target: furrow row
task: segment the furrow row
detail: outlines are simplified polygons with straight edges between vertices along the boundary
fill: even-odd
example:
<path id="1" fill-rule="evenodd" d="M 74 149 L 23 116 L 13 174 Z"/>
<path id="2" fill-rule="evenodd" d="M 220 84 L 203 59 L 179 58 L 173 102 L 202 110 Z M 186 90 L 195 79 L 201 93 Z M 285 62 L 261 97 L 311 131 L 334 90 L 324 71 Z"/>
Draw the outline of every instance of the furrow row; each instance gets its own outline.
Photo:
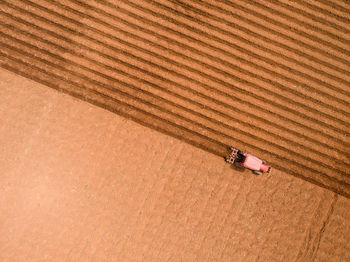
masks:
<path id="1" fill-rule="evenodd" d="M 52 39 L 48 40 L 9 25 L 0 23 L 0 28 L 9 35 L 1 34 L 3 36 L 9 38 L 9 41 L 27 43 L 32 45 L 39 49 L 47 50 L 53 53 L 63 53 L 72 55 L 71 60 L 73 60 L 77 57 L 84 59 L 85 62 L 103 66 L 102 71 L 108 70 L 122 72 L 119 70 L 124 69 L 123 73 L 138 79 L 154 87 L 153 93 L 163 92 L 173 95 L 172 100 L 181 102 L 188 101 L 188 106 L 194 106 L 192 110 L 203 113 L 209 118 L 221 120 L 222 125 L 231 124 L 230 128 L 234 128 L 238 123 L 254 131 L 257 126 L 268 124 L 271 131 L 260 130 L 264 135 L 268 134 L 279 140 L 290 143 L 292 147 L 296 146 L 304 150 L 308 150 L 315 153 L 323 155 L 328 158 L 337 159 L 335 156 L 339 157 L 343 161 L 347 162 L 347 153 L 322 142 L 313 140 L 308 137 L 303 137 L 299 134 L 277 125 L 273 125 L 266 120 L 250 114 L 239 108 L 229 108 L 233 111 L 230 115 L 227 106 L 225 111 L 225 105 L 216 104 L 211 107 L 207 106 L 212 104 L 210 100 L 206 100 L 197 93 L 180 84 L 175 83 L 164 78 L 148 72 L 140 67 L 115 57 L 110 56 L 72 41 L 60 42 L 60 45 L 56 44 L 57 39 Z M 245 119 L 245 121 L 241 121 L 237 114 Z M 76 48 L 71 48 L 73 43 Z M 283 136 L 278 135 L 283 131 Z M 33 29 L 26 27 L 25 29 L 29 30 Z M 219 111 L 222 107 L 223 111 Z"/>
<path id="2" fill-rule="evenodd" d="M 338 20 L 343 22 L 350 23 L 349 10 L 349 8 L 343 8 L 338 5 L 333 5 L 329 0 L 327 4 L 326 1 L 317 1 L 309 2 L 297 0 L 297 2 L 298 2 L 319 13 L 321 13 L 334 17 Z"/>
<path id="3" fill-rule="evenodd" d="M 230 112 L 232 109 L 239 108 L 243 108 L 247 105 L 239 97 L 235 98 L 237 99 L 228 104 L 223 104 L 222 102 L 212 99 L 210 93 L 206 96 L 203 97 L 203 92 L 206 90 L 199 90 L 202 92 L 196 92 L 198 96 L 199 101 L 203 101 L 203 104 L 209 107 L 213 104 L 213 108 L 222 105 L 220 108 L 222 113 Z M 114 49 L 103 53 L 109 55 L 109 59 L 118 59 L 126 57 L 124 61 L 130 61 L 130 56 L 124 52 L 118 51 Z M 334 145 L 334 148 L 342 148 L 346 149 L 346 145 L 341 141 L 338 143 L 332 138 L 325 140 L 324 139 L 315 141 L 316 143 L 320 143 L 324 146 L 323 142 L 327 141 L 326 145 Z M 294 134 L 301 135 L 302 140 L 298 139 L 301 141 L 309 140 L 313 141 L 313 139 L 310 135 L 310 130 L 308 127 L 304 130 L 294 126 L 293 130 L 300 130 L 300 132 Z M 270 121 L 269 120 L 276 118 L 270 114 L 263 114 L 267 117 L 261 120 L 265 123 L 270 123 L 270 126 L 283 127 L 281 119 L 276 119 L 276 123 L 280 123 L 277 125 Z M 73 44 L 82 43 L 88 43 L 90 47 L 95 47 L 94 51 L 95 50 L 100 50 L 105 46 L 96 45 L 96 42 L 86 42 L 86 39 L 76 39 L 76 36 Z M 66 43 L 59 41 L 59 44 L 65 46 L 71 46 L 73 41 L 72 37 L 70 38 L 66 38 Z M 23 27 L 24 30 L 30 31 L 37 30 L 34 26 L 29 24 Z M 182 86 L 183 90 L 187 88 L 181 84 L 176 83 L 172 81 L 161 78 L 167 81 L 167 85 L 171 84 L 173 85 Z M 39 30 L 36 34 L 40 36 L 44 34 L 47 38 L 49 31 L 45 31 Z M 318 131 L 316 131 L 314 137 L 319 138 L 320 134 Z M 146 69 L 146 73 L 149 68 L 146 64 L 142 69 Z M 148 73 L 153 76 L 158 77 L 154 73 Z M 53 42 L 60 40 L 54 37 Z M 20 26 L 18 23 L 14 23 L 17 27 Z M 303 133 L 307 134 L 304 139 Z M 81 45 L 78 45 L 79 49 L 81 50 Z M 91 51 L 94 50 L 90 48 L 87 50 Z M 146 57 L 144 58 L 153 59 L 150 57 Z M 10 27 L 9 31 L 13 30 Z M 233 114 L 236 114 L 236 110 Z M 57 29 L 54 31 L 57 32 Z M 6 30 L 6 28 L 3 29 Z M 75 41 L 78 40 L 78 42 Z M 255 105 L 249 105 L 254 106 Z"/>
<path id="4" fill-rule="evenodd" d="M 331 0 L 333 1 L 325 0 L 316 0 L 316 2 L 319 2 L 324 4 L 325 6 L 326 4 L 326 9 L 330 9 L 329 8 L 333 9 L 333 8 L 344 11 L 348 16 L 350 13 L 350 2 L 345 0 Z"/>
<path id="5" fill-rule="evenodd" d="M 331 28 L 326 24 L 322 24 L 322 26 L 315 26 L 315 22 L 310 23 L 306 23 L 305 16 L 300 16 L 294 13 L 293 14 L 294 9 L 288 9 L 281 7 L 278 3 L 268 2 L 262 2 L 262 3 L 255 1 L 240 0 L 239 2 L 243 2 L 242 4 L 248 8 L 253 10 L 258 13 L 274 21 L 279 24 L 283 27 L 289 26 L 293 32 L 299 33 L 303 35 L 309 35 L 309 38 L 315 41 L 321 40 L 331 46 L 334 46 L 336 49 L 340 47 L 347 51 L 348 51 L 349 37 L 348 33 L 349 33 L 348 29 L 344 28 Z"/>
<path id="6" fill-rule="evenodd" d="M 337 82 L 330 79 L 324 79 L 325 73 L 321 72 L 315 77 L 317 69 L 305 70 L 305 66 L 301 67 L 291 67 L 286 65 L 284 59 L 281 59 L 281 54 L 276 52 L 271 49 L 266 49 L 264 44 L 256 44 L 256 41 L 249 41 L 240 35 L 241 30 L 235 30 L 221 22 L 219 18 L 214 17 L 207 13 L 192 9 L 193 12 L 198 12 L 202 19 L 192 17 L 180 11 L 174 9 L 166 5 L 157 3 L 158 8 L 150 7 L 158 16 L 162 12 L 164 20 L 169 20 L 169 11 L 174 15 L 170 16 L 175 19 L 177 16 L 184 18 L 189 29 L 187 30 L 190 34 L 194 32 L 200 36 L 204 32 L 208 35 L 215 35 L 223 44 L 223 49 L 228 48 L 226 51 L 234 55 L 237 62 L 243 66 L 247 64 L 251 66 L 254 61 L 255 65 L 255 72 L 261 72 L 264 77 L 284 85 L 284 92 L 289 91 L 288 86 L 292 85 L 301 86 L 293 89 L 295 93 L 300 90 L 299 94 L 304 94 L 309 91 L 315 91 L 316 89 L 311 86 L 317 85 L 317 91 L 318 95 L 322 95 L 330 99 L 343 99 L 348 100 L 349 92 L 346 91 L 339 93 L 339 87 L 346 89 L 350 82 L 345 79 L 337 78 Z M 172 23 L 173 28 L 177 28 L 179 23 L 176 19 L 176 23 Z M 212 22 L 208 23 L 203 20 L 214 19 L 215 23 Z M 266 51 L 273 55 L 267 56 Z M 302 83 L 310 83 L 308 86 Z M 333 75 L 330 78 L 336 79 Z M 118 7 L 121 8 L 121 3 Z M 186 9 L 191 11 L 191 8 Z"/>
<path id="7" fill-rule="evenodd" d="M 192 2 L 188 3 L 181 3 L 182 9 L 178 8 L 177 13 L 181 13 L 182 16 L 196 22 L 200 25 L 206 22 L 207 27 L 213 28 L 218 32 L 225 35 L 231 36 L 231 41 L 239 43 L 249 50 L 256 53 L 265 58 L 273 58 L 273 61 L 280 63 L 271 63 L 275 66 L 275 70 L 280 68 L 285 69 L 284 74 L 295 76 L 302 76 L 308 79 L 313 79 L 313 81 L 323 82 L 319 87 L 324 89 L 326 93 L 328 89 L 334 89 L 334 94 L 339 93 L 339 89 L 347 95 L 349 95 L 347 88 L 341 89 L 343 85 L 347 86 L 350 82 L 343 78 L 347 72 L 335 70 L 327 64 L 324 66 L 320 64 L 320 61 L 312 61 L 315 57 L 305 57 L 304 53 L 290 52 L 290 47 L 277 42 L 273 39 L 261 34 L 258 30 L 252 31 L 243 26 L 233 19 L 231 15 L 226 15 L 222 12 L 218 12 L 213 9 L 209 9 L 197 2 Z M 171 6 L 171 3 L 176 4 L 175 0 L 170 0 L 162 3 Z M 336 88 L 332 88 L 334 84 Z M 286 66 L 290 63 L 291 66 Z M 327 86 L 328 83 L 332 85 Z"/>
<path id="8" fill-rule="evenodd" d="M 153 118 L 160 121 L 164 121 L 164 126 L 171 125 L 179 129 L 180 137 L 186 134 L 187 132 L 197 139 L 204 139 L 204 143 L 198 142 L 203 145 L 212 152 L 220 153 L 224 150 L 225 144 L 202 134 L 203 131 L 199 128 L 194 128 L 193 124 L 169 111 L 161 110 L 145 101 L 129 95 L 119 89 L 118 91 L 107 89 L 103 87 L 95 81 L 80 79 L 76 78 L 78 74 L 74 73 L 75 77 L 70 78 L 66 76 L 70 74 L 67 70 L 54 66 L 50 66 L 45 60 L 41 60 L 30 56 L 24 56 L 22 51 L 9 49 L 3 46 L 1 50 L 1 65 L 10 68 L 16 68 L 17 71 L 25 65 L 28 67 L 27 72 L 34 75 L 43 74 L 49 79 L 48 83 L 55 84 L 59 89 L 63 89 L 67 92 L 72 92 L 84 99 L 88 101 L 93 99 L 90 98 L 89 91 L 97 95 L 102 96 L 102 101 L 108 101 L 111 107 L 119 107 L 123 105 L 129 106 L 147 115 L 148 120 L 153 124 Z M 296 175 L 303 174 L 307 179 L 344 195 L 349 195 L 349 184 L 323 172 L 318 172 L 294 161 L 290 161 L 280 156 L 240 140 L 236 140 L 236 145 L 261 154 L 270 159 L 276 167 L 281 168 L 285 164 L 289 166 L 288 173 Z M 157 129 L 162 130 L 167 129 L 161 126 Z M 190 130 L 193 128 L 197 131 Z"/>
<path id="9" fill-rule="evenodd" d="M 142 6 L 138 6 L 138 11 L 134 10 L 136 5 L 129 6 L 119 3 L 117 8 L 125 8 L 127 15 L 134 18 L 132 22 L 139 25 L 143 22 L 148 24 L 150 29 L 163 37 L 167 35 L 172 39 L 191 46 L 198 45 L 203 46 L 203 51 L 214 54 L 223 59 L 226 63 L 230 63 L 232 68 L 235 64 L 239 64 L 242 70 L 251 77 L 259 78 L 265 82 L 270 82 L 272 86 L 279 87 L 281 93 L 288 94 L 292 93 L 301 97 L 305 96 L 306 91 L 313 93 L 316 89 L 304 83 L 311 83 L 310 79 L 304 80 L 305 74 L 301 74 L 303 82 L 295 80 L 299 78 L 298 74 L 292 74 L 293 69 L 289 68 L 281 63 L 277 63 L 275 59 L 263 58 L 263 52 L 256 53 L 256 50 L 252 51 L 242 47 L 244 43 L 239 43 L 235 37 L 222 36 L 224 37 L 219 39 L 217 31 L 211 32 L 209 23 L 201 26 L 202 22 L 189 23 L 184 23 L 176 19 L 176 16 L 168 12 L 163 11 L 164 5 L 160 8 L 150 6 L 145 8 L 146 2 L 143 2 Z M 318 102 L 321 102 L 327 99 L 334 99 L 335 103 L 342 109 L 347 110 L 349 102 L 348 96 L 344 95 L 341 99 L 333 96 L 340 96 L 342 95 L 334 91 L 331 96 L 317 89 L 317 93 L 322 94 L 328 98 L 320 96 Z M 319 79 L 313 78 L 312 81 L 316 81 L 318 85 L 323 84 Z M 335 88 L 335 86 L 328 84 L 327 87 Z M 158 22 L 160 16 L 162 21 Z M 253 77 L 252 72 L 256 72 Z M 311 78 L 308 74 L 306 78 Z M 293 85 L 293 88 L 288 87 Z M 311 96 L 308 96 L 309 101 Z M 127 17 L 125 19 L 131 19 Z"/>
<path id="10" fill-rule="evenodd" d="M 349 50 L 325 43 L 320 39 L 316 39 L 307 34 L 305 34 L 291 30 L 286 26 L 281 25 L 274 20 L 260 14 L 241 5 L 237 2 L 231 2 L 223 0 L 219 0 L 215 2 L 215 8 L 219 8 L 221 10 L 225 10 L 234 16 L 238 16 L 243 21 L 240 23 L 253 26 L 254 30 L 260 29 L 270 35 L 274 35 L 278 41 L 285 42 L 289 45 L 293 45 L 303 49 L 304 52 L 313 52 L 328 58 L 329 63 L 333 60 L 334 63 L 340 63 L 349 68 L 349 61 L 344 56 L 349 56 Z"/>
<path id="11" fill-rule="evenodd" d="M 40 45 L 42 49 L 19 40 L 13 42 L 14 38 L 7 38 L 4 34 L 4 41 L 8 40 L 15 43 L 17 49 L 26 51 L 28 53 L 44 59 L 52 64 L 57 63 L 58 67 L 63 63 L 63 68 L 72 68 L 70 72 L 77 72 L 86 79 L 96 81 L 104 86 L 112 86 L 116 83 L 129 88 L 130 95 L 139 96 L 150 99 L 149 102 L 154 104 L 171 112 L 175 112 L 179 111 L 183 117 L 192 121 L 193 125 L 199 123 L 204 126 L 221 133 L 223 135 L 232 139 L 241 133 L 246 137 L 253 139 L 255 145 L 260 145 L 261 148 L 268 146 L 272 147 L 282 155 L 287 153 L 290 158 L 299 159 L 299 161 L 308 161 L 324 167 L 336 172 L 340 172 L 350 167 L 350 165 L 335 159 L 332 162 L 326 154 L 323 155 L 317 152 L 309 152 L 307 157 L 304 151 L 292 146 L 284 141 L 276 141 L 274 136 L 268 135 L 262 136 L 252 128 L 248 129 L 240 127 L 242 125 L 229 126 L 225 124 L 191 109 L 193 103 L 185 100 L 185 102 L 176 100 L 171 93 L 165 92 L 160 92 L 150 82 L 146 82 L 141 79 L 121 70 L 108 68 L 101 66 L 94 61 L 88 61 L 85 59 L 81 59 L 75 55 L 70 55 L 58 56 L 49 51 L 43 51 L 44 46 Z M 95 70 L 89 69 L 95 66 Z M 121 68 L 122 66 L 115 65 L 116 67 Z"/>
<path id="12" fill-rule="evenodd" d="M 235 14 L 234 16 L 230 11 L 206 3 L 189 2 L 183 8 L 192 16 L 196 16 L 201 15 L 201 19 L 209 19 L 212 24 L 214 20 L 219 21 L 221 27 L 238 35 L 240 39 L 251 40 L 247 46 L 253 45 L 254 46 L 258 45 L 259 48 L 263 47 L 263 51 L 277 57 L 279 56 L 284 59 L 284 61 L 292 62 L 292 64 L 297 64 L 311 70 L 306 72 L 318 71 L 327 76 L 327 78 L 331 78 L 335 76 L 338 81 L 344 78 L 344 76 L 350 76 L 349 70 L 344 70 L 343 66 L 339 67 L 332 65 L 333 59 L 326 59 L 322 56 L 314 53 L 308 53 L 310 50 L 302 48 L 295 48 L 292 42 L 288 44 L 286 41 L 280 42 L 276 41 L 275 36 L 262 32 L 260 28 L 255 29 L 245 26 L 245 24 L 239 21 L 246 19 Z M 344 90 L 344 92 L 348 93 L 348 89 Z"/>
<path id="13" fill-rule="evenodd" d="M 322 23 L 328 24 L 332 24 L 345 29 L 349 30 L 348 27 L 348 22 L 343 20 L 339 17 L 333 14 L 328 11 L 328 13 L 321 12 L 312 8 L 312 5 L 309 5 L 309 2 L 306 3 L 301 1 L 295 1 L 281 0 L 275 3 L 279 4 L 278 5 L 305 15 L 310 17 L 314 20 L 318 21 L 320 20 L 324 22 Z M 268 1 L 272 2 L 271 0 Z"/>
<path id="14" fill-rule="evenodd" d="M 339 134 L 338 134 L 333 138 L 339 138 L 339 135 L 341 136 L 342 132 L 345 130 L 344 126 L 339 125 L 340 123 L 336 123 L 336 122 L 341 120 L 337 118 L 335 122 L 331 124 L 331 125 L 327 123 L 330 121 L 325 121 L 321 122 L 321 119 L 319 119 L 321 116 L 321 112 L 317 111 L 314 111 L 317 117 L 311 117 L 300 113 L 299 109 L 300 110 L 303 110 L 303 107 L 299 108 L 298 107 L 298 111 L 292 109 L 296 106 L 286 109 L 287 112 L 284 112 L 285 115 L 283 117 L 292 113 L 300 116 L 305 119 L 305 118 L 310 120 L 308 121 L 317 122 L 317 124 L 311 123 L 308 125 L 311 127 L 315 126 L 313 127 L 317 128 L 317 133 L 322 132 L 323 127 L 324 128 L 329 128 L 333 131 L 331 132 L 338 131 Z M 262 97 L 259 102 L 254 99 L 254 100 L 253 104 L 257 104 L 264 105 L 264 108 L 275 108 L 272 106 L 282 99 L 284 98 L 282 97 L 278 97 L 278 99 L 274 101 L 275 100 L 267 100 L 266 98 Z M 231 89 L 235 88 L 238 92 L 237 87 L 231 85 L 231 86 L 227 87 L 227 86 L 224 87 L 227 91 L 223 93 L 222 90 L 215 89 L 217 90 L 215 91 L 221 91 L 225 96 L 222 98 L 227 100 L 225 101 L 229 101 L 233 99 L 227 98 L 227 96 L 233 91 L 235 91 Z M 112 46 L 115 45 L 115 40 L 121 41 L 119 40 L 121 39 L 117 39 L 111 34 L 112 32 L 108 35 L 110 39 L 107 39 L 103 42 L 107 43 L 111 43 L 110 47 L 114 47 Z M 253 93 L 248 90 L 243 90 L 240 87 L 241 91 L 246 91 L 244 94 L 240 93 L 240 95 L 245 95 L 246 93 L 249 98 L 250 99 L 254 98 L 258 98 L 261 97 Z M 70 25 L 71 30 L 73 30 L 73 32 L 78 33 L 79 28 L 77 28 L 77 25 Z M 193 86 L 193 82 L 203 86 L 207 85 L 204 83 L 200 83 L 197 81 L 193 81 L 193 79 L 192 78 L 192 83 L 189 83 L 189 86 Z M 91 32 L 90 33 L 87 29 L 85 31 L 93 36 L 95 36 L 95 31 Z M 129 43 L 123 48 L 129 48 L 133 44 Z M 285 106 L 279 103 L 278 107 L 285 108 Z M 346 120 L 341 123 L 343 124 L 348 125 L 347 121 Z M 248 82 L 244 82 L 244 84 L 248 83 L 248 85 L 253 85 L 252 84 Z M 16 16 L 20 16 L 21 14 L 16 12 Z M 66 25 L 67 21 L 61 21 Z M 233 75 L 232 78 L 237 78 L 237 76 Z M 180 72 L 183 71 L 183 68 L 180 68 Z M 154 66 L 160 67 L 156 63 Z M 215 82 L 216 86 L 219 82 L 217 81 Z M 241 81 L 240 77 L 236 80 Z M 262 101 L 269 102 L 264 104 Z M 205 86 L 210 89 L 209 85 Z M 312 109 L 308 108 L 308 110 L 312 111 Z M 181 76 L 181 73 L 176 74 Z M 259 88 L 259 85 L 254 85 Z M 105 36 L 103 33 L 101 37 Z M 168 71 L 170 70 L 166 69 L 164 70 Z M 270 111 L 272 110 L 273 111 L 275 109 L 271 109 Z M 262 90 L 258 90 L 258 92 L 260 91 Z M 335 127 L 339 126 L 339 128 Z M 101 33 L 100 31 L 97 32 Z M 156 54 L 156 51 L 155 53 L 152 54 Z M 188 76 L 187 79 L 189 79 Z M 146 52 L 148 51 L 147 49 Z M 144 51 L 143 54 L 145 53 Z M 297 122 L 296 123 L 298 126 Z"/>
<path id="15" fill-rule="evenodd" d="M 0 66 L 60 91 L 134 120 L 139 123 L 187 142 L 221 157 L 227 154 L 228 146 L 233 146 L 264 159 L 274 167 L 350 198 L 350 67 L 349 6 L 339 0 L 333 3 L 319 0 L 308 3 L 303 0 L 291 1 L 206 0 L 194 1 L 172 0 L 163 1 L 157 0 L 121 0 L 117 2 L 110 0 L 2 0 L 0 4 Z"/>
<path id="16" fill-rule="evenodd" d="M 265 10 L 267 13 L 278 12 L 278 16 L 270 16 L 276 19 L 283 18 L 293 23 L 296 23 L 301 26 L 316 31 L 320 30 L 325 35 L 329 35 L 336 39 L 338 38 L 349 39 L 349 29 L 336 24 L 318 17 L 308 12 L 304 9 L 294 8 L 288 5 L 284 5 L 282 2 L 268 0 L 263 2 L 258 2 L 254 1 L 254 4 Z M 246 3 L 248 1 L 242 0 Z"/>

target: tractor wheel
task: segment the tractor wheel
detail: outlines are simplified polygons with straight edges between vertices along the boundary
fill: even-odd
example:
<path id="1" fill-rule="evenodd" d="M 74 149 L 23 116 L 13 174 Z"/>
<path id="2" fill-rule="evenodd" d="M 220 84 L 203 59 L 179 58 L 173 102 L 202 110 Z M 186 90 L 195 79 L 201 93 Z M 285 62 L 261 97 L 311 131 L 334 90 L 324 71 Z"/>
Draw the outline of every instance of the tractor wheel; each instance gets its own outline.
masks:
<path id="1" fill-rule="evenodd" d="M 253 173 L 256 175 L 261 175 L 264 173 L 262 171 L 258 171 L 254 170 Z"/>
<path id="2" fill-rule="evenodd" d="M 245 169 L 241 164 L 240 162 L 234 162 L 235 167 L 242 169 Z"/>

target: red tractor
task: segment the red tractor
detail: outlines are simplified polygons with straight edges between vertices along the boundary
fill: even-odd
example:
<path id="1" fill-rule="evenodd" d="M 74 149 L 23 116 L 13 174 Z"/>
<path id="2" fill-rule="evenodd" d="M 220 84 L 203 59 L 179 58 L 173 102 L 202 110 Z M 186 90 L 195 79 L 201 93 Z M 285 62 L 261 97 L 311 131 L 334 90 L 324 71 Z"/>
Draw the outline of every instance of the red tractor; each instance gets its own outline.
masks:
<path id="1" fill-rule="evenodd" d="M 226 162 L 227 162 L 234 165 L 239 168 L 246 168 L 252 170 L 253 174 L 260 175 L 264 173 L 270 173 L 271 171 L 271 167 L 267 165 L 265 161 L 258 158 L 252 155 L 231 147 L 231 149 L 230 147 L 231 153 L 225 158 Z"/>

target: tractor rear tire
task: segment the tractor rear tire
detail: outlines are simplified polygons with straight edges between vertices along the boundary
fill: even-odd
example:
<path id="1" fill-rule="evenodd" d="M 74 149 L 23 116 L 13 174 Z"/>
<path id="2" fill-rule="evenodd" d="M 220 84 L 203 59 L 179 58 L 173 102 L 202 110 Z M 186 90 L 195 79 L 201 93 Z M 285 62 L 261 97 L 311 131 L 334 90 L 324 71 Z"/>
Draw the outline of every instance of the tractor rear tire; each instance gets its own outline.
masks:
<path id="1" fill-rule="evenodd" d="M 240 169 L 244 169 L 246 168 L 242 166 L 240 162 L 235 161 L 234 164 L 235 167 Z"/>

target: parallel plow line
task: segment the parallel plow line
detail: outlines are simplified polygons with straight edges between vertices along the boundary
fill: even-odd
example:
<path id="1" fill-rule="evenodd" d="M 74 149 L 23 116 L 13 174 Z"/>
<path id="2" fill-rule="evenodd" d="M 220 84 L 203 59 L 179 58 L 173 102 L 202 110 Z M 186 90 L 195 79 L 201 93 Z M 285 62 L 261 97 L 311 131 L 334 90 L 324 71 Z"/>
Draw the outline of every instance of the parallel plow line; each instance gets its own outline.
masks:
<path id="1" fill-rule="evenodd" d="M 137 4 L 132 0 L 121 0 L 117 5 L 105 0 L 81 2 L 73 0 L 62 3 L 54 0 L 22 1 L 13 0 L 0 2 L 0 66 L 61 91 L 132 119 L 142 124 L 178 138 L 220 156 L 224 155 L 231 144 L 267 160 L 276 168 L 346 196 L 350 198 L 350 131 L 350 97 L 348 61 L 340 58 L 342 51 L 346 56 L 348 39 L 340 38 L 333 44 L 326 42 L 334 35 L 325 31 L 329 26 L 341 31 L 347 30 L 334 22 L 317 33 L 317 24 L 299 23 L 302 27 L 288 35 L 282 18 L 291 21 L 284 6 L 277 13 L 279 19 L 274 19 L 263 5 L 252 1 L 254 12 L 261 12 L 258 17 L 263 17 L 281 29 L 275 39 L 275 33 L 265 36 L 272 41 L 265 46 L 252 40 L 227 30 L 227 24 L 234 22 L 222 11 L 223 17 L 217 12 L 222 8 L 203 1 L 194 3 L 183 1 L 179 9 L 175 1 L 145 1 Z M 247 26 L 250 33 L 263 28 L 243 19 L 235 29 L 239 31 Z M 311 48 L 310 41 L 322 40 L 330 53 Z M 279 41 L 295 34 L 302 36 L 292 47 Z M 277 60 L 261 53 L 265 52 L 277 57 L 278 53 L 272 49 L 272 45 L 287 50 Z M 238 2 L 218 1 L 231 9 L 238 8 L 240 12 L 245 11 Z M 311 62 L 298 60 L 291 53 L 305 57 L 312 56 Z M 323 70 L 327 67 L 338 73 L 334 75 Z M 185 7 L 197 16 L 192 16 L 183 11 Z M 335 63 L 329 61 L 329 54 L 333 54 Z M 222 29 L 218 26 L 221 18 L 224 23 Z M 328 24 L 326 20 L 319 18 L 318 22 Z M 263 30 L 271 33 L 269 29 L 264 25 Z M 314 34 L 305 36 L 310 29 Z M 235 42 L 235 36 L 242 45 Z M 321 68 L 314 68 L 320 62 Z M 307 70 L 300 70 L 304 64 Z M 314 14 L 304 12 L 310 17 Z"/>

